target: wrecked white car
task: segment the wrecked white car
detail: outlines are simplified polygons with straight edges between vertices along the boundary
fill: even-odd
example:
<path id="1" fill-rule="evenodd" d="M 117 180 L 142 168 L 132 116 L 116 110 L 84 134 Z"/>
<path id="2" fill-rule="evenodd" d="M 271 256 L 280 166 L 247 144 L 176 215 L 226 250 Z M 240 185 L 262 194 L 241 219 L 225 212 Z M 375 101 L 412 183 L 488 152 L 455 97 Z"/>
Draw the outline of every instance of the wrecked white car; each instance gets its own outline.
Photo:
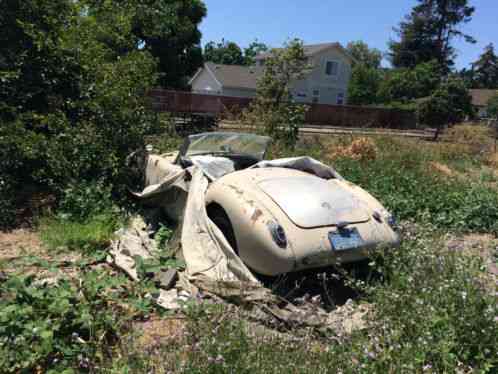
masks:
<path id="1" fill-rule="evenodd" d="M 334 264 L 349 263 L 365 259 L 371 250 L 381 246 L 396 246 L 399 242 L 392 215 L 369 193 L 342 178 L 334 169 L 308 157 L 303 157 L 263 161 L 271 138 L 249 134 L 213 132 L 188 136 L 179 152 L 162 155 L 149 154 L 142 161 L 145 180 L 145 190 L 136 194 L 145 204 L 162 207 L 169 218 L 182 222 L 184 234 L 190 237 L 211 232 L 210 225 L 215 225 L 223 235 L 232 250 L 242 261 L 245 266 L 260 274 L 272 276 L 306 269 L 324 267 Z M 194 170 L 205 179 L 204 187 L 192 187 Z M 190 256 L 206 256 L 202 251 L 207 247 L 202 240 L 197 240 L 197 252 Z M 219 262 L 218 255 L 210 255 L 208 260 L 215 264 Z M 224 254 L 229 264 L 233 256 L 224 249 Z M 203 225 L 202 218 L 205 214 L 209 222 Z M 189 211 L 185 211 L 189 201 L 193 202 Z"/>

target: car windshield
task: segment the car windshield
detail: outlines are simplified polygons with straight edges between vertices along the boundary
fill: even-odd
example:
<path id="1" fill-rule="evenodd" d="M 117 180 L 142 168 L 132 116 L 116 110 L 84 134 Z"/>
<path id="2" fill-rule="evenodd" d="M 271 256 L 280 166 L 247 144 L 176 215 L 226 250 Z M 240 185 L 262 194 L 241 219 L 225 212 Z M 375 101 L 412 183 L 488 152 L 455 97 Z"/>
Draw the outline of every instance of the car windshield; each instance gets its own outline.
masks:
<path id="1" fill-rule="evenodd" d="M 199 155 L 228 155 L 247 156 L 259 160 L 263 159 L 271 138 L 252 134 L 228 133 L 212 132 L 214 133 L 208 133 L 193 135 L 189 136 L 180 153 L 185 157 L 189 157 Z"/>

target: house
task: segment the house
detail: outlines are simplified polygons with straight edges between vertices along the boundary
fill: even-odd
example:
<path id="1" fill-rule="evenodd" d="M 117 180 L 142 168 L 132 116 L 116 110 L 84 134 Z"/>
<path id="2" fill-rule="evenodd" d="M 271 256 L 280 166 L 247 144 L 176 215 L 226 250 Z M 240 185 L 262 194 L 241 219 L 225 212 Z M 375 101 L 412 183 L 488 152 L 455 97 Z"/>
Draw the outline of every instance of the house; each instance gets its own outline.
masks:
<path id="1" fill-rule="evenodd" d="M 353 59 L 345 49 L 337 42 L 304 46 L 304 51 L 312 68 L 305 78 L 292 84 L 291 93 L 295 102 L 329 104 L 339 105 L 347 103 L 347 90 L 351 75 L 351 66 Z M 257 56 L 255 66 L 220 65 L 208 62 L 200 69 L 189 82 L 194 93 L 222 95 L 226 96 L 250 98 L 255 97 L 258 78 L 263 74 L 265 62 L 270 54 L 265 53 Z"/>
<path id="2" fill-rule="evenodd" d="M 264 70 L 260 67 L 254 66 L 225 65 L 215 64 L 211 62 L 207 62 L 194 76 L 189 82 L 192 92 L 196 93 L 226 96 L 234 97 L 251 98 L 255 97 L 256 93 L 257 80 L 262 76 Z"/>
<path id="3" fill-rule="evenodd" d="M 492 97 L 498 94 L 498 90 L 488 89 L 470 89 L 469 92 L 472 97 L 472 105 L 476 108 L 478 117 L 481 118 L 486 118 L 488 117 L 487 113 L 487 109 L 488 103 Z"/>

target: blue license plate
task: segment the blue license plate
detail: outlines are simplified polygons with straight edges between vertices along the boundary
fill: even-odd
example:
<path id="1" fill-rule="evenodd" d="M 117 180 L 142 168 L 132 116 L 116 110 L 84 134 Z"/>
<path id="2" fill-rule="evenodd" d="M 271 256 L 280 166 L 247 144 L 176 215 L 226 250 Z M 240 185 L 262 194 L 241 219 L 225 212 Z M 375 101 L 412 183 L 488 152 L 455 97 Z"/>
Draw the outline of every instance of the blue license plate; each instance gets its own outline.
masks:
<path id="1" fill-rule="evenodd" d="M 344 229 L 337 231 L 328 233 L 329 239 L 333 250 L 340 251 L 354 249 L 362 247 L 364 243 L 361 237 L 356 228 L 350 229 Z"/>

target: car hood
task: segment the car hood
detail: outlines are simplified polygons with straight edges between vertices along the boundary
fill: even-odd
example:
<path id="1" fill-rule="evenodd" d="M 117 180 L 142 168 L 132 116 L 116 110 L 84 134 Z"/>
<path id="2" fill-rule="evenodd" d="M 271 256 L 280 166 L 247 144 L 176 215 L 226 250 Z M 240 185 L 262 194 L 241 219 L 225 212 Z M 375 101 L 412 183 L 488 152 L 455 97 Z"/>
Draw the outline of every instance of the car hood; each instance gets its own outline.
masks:
<path id="1" fill-rule="evenodd" d="M 357 223 L 366 222 L 371 218 L 366 206 L 345 183 L 339 180 L 325 180 L 312 175 L 299 175 L 264 179 L 257 182 L 258 187 L 276 203 L 295 225 L 304 228 L 312 228 L 336 225 L 340 223 Z"/>

